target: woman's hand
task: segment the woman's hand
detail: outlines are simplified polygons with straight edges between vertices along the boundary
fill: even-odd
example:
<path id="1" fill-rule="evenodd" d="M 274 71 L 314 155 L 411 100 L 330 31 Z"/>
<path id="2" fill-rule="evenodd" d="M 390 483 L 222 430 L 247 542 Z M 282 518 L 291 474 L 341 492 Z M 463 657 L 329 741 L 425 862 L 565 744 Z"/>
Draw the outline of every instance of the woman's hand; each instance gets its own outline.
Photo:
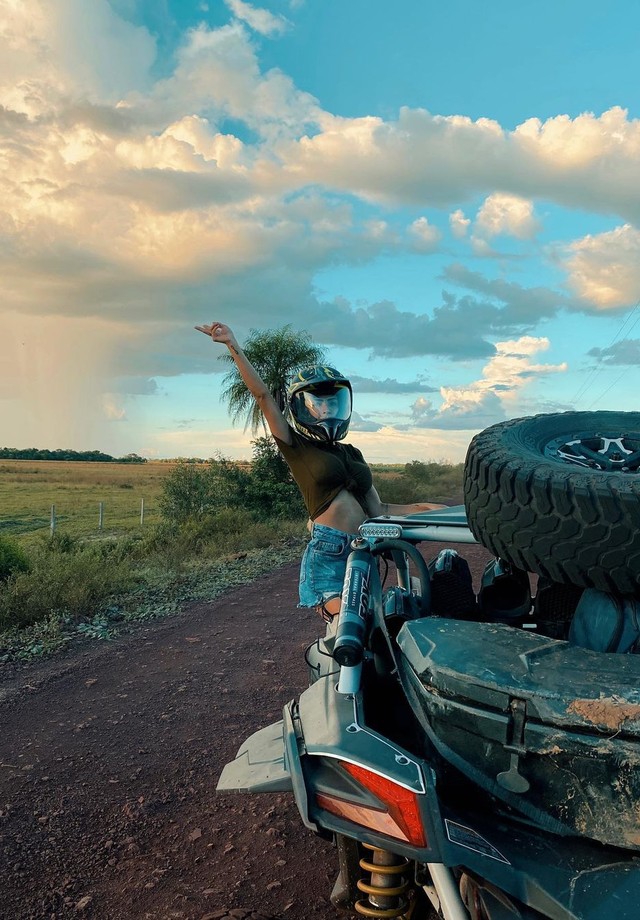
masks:
<path id="1" fill-rule="evenodd" d="M 210 337 L 214 342 L 226 345 L 230 347 L 238 348 L 237 342 L 229 326 L 219 322 L 213 322 L 208 325 L 206 324 L 195 326 L 195 329 Z"/>

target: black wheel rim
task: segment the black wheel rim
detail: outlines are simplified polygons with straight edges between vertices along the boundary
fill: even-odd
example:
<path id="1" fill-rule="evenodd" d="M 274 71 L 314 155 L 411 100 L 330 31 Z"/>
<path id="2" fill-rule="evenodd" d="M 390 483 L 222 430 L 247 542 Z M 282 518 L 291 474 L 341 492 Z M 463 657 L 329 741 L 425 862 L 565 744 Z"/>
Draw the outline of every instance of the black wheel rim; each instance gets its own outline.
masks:
<path id="1" fill-rule="evenodd" d="M 589 469 L 605 471 L 613 471 L 632 474 L 640 472 L 640 432 L 623 433 L 612 431 L 610 432 L 580 432 L 557 437 L 547 442 L 543 449 L 545 457 Z"/>

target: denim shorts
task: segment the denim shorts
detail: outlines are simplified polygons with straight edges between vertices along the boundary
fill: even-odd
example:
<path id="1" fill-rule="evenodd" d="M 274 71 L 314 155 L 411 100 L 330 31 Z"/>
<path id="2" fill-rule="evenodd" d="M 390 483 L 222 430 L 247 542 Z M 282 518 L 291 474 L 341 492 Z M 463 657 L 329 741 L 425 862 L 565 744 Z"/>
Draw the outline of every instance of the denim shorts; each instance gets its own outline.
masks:
<path id="1" fill-rule="evenodd" d="M 359 535 L 347 533 L 324 525 L 312 524 L 311 538 L 304 552 L 301 563 L 299 586 L 299 607 L 314 607 L 333 596 L 341 595 L 342 591 L 347 559 L 351 551 L 351 542 Z"/>

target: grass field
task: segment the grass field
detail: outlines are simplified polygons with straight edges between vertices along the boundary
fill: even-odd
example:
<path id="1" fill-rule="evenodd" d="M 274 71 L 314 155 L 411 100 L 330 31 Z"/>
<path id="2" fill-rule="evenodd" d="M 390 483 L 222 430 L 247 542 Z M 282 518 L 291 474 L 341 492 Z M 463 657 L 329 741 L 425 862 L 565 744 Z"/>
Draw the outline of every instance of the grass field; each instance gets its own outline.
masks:
<path id="1" fill-rule="evenodd" d="M 101 463 L 65 461 L 36 461 L 0 460 L 0 535 L 10 535 L 27 541 L 35 534 L 50 532 L 51 506 L 55 505 L 56 531 L 76 537 L 111 536 L 140 532 L 141 528 L 160 522 L 159 503 L 163 479 L 174 466 L 168 462 L 151 462 L 136 464 Z M 103 502 L 103 528 L 99 530 L 99 503 Z M 141 525 L 141 504 L 144 499 L 144 524 Z"/>
<path id="2" fill-rule="evenodd" d="M 36 536 L 50 532 L 52 504 L 55 508 L 56 532 L 86 539 L 140 534 L 160 521 L 160 500 L 163 480 L 175 466 L 174 462 L 162 461 L 133 464 L 72 461 L 49 461 L 3 460 L 0 464 L 0 535 L 12 536 L 27 544 Z M 372 466 L 375 480 L 384 501 L 438 500 L 459 499 L 462 466 L 452 467 L 431 464 L 430 478 L 420 487 L 412 486 L 412 494 L 407 493 L 408 482 L 403 475 L 404 465 L 376 465 Z M 103 507 L 102 529 L 99 528 L 101 502 Z M 144 523 L 141 523 L 141 505 L 144 500 Z"/>

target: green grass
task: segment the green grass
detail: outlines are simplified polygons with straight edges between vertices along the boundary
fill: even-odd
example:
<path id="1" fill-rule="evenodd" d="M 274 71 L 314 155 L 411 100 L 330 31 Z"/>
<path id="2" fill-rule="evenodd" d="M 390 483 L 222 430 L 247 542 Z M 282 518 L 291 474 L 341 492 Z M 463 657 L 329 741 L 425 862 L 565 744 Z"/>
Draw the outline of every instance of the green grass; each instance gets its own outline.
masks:
<path id="1" fill-rule="evenodd" d="M 173 467 L 171 462 L 150 462 L 143 464 L 130 464 L 51 461 L 1 461 L 0 466 L 0 535 L 18 537 L 20 541 L 32 542 L 33 536 L 50 532 L 51 506 L 55 506 L 56 530 L 75 537 L 92 538 L 139 534 L 160 521 L 159 502 L 163 480 Z M 99 529 L 99 503 L 103 502 L 103 527 Z M 140 523 L 142 499 L 144 502 L 144 525 Z"/>

